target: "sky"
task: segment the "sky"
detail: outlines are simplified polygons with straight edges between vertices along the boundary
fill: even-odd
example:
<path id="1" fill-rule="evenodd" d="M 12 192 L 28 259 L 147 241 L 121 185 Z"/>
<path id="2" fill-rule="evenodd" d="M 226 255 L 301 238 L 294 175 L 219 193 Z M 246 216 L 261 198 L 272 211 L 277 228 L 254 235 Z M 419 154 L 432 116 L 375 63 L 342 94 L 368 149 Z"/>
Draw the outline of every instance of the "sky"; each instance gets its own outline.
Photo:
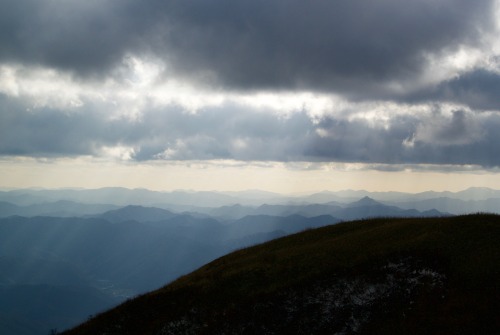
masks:
<path id="1" fill-rule="evenodd" d="M 259 189 L 285 193 L 349 189 L 384 191 L 460 190 L 473 186 L 500 187 L 500 2 L 496 0 L 420 0 L 414 1 L 362 0 L 211 0 L 3 0 L 0 4 L 0 188 L 43 187 L 47 188 L 124 186 L 156 189 L 230 190 Z"/>

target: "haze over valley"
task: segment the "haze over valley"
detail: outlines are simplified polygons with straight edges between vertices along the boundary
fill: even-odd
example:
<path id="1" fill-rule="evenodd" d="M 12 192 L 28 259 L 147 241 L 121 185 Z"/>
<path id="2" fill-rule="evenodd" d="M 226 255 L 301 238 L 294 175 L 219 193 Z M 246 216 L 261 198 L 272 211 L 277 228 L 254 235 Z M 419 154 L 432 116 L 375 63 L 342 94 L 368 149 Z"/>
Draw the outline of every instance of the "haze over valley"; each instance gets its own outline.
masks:
<path id="1" fill-rule="evenodd" d="M 458 192 L 428 192 L 417 194 L 394 192 L 342 191 L 290 196 L 261 191 L 223 192 L 199 192 L 187 191 L 161 192 L 142 189 L 104 188 L 100 189 L 79 189 L 45 190 L 23 189 L 0 192 L 0 294 L 3 302 L 0 308 L 2 334 L 39 334 L 41 329 L 66 329 L 125 300 L 158 288 L 229 252 L 306 230 L 351 220 L 379 217 L 442 217 L 475 212 L 494 212 L 500 202 L 500 191 L 484 188 L 473 188 Z"/>

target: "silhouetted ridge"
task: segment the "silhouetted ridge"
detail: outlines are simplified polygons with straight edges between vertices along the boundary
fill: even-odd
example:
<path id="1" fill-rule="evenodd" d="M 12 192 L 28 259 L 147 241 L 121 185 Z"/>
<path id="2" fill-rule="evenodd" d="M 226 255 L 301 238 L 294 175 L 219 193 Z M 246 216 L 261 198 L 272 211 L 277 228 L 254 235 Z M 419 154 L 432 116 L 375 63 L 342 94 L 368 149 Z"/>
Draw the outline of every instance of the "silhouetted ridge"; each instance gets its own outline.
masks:
<path id="1" fill-rule="evenodd" d="M 330 334 L 497 334 L 500 327 L 498 315 L 500 304 L 500 274 L 498 270 L 500 247 L 500 217 L 489 215 L 472 215 L 468 216 L 421 219 L 377 219 L 344 223 L 295 234 L 224 256 L 156 291 L 137 298 L 92 319 L 66 334 Z"/>

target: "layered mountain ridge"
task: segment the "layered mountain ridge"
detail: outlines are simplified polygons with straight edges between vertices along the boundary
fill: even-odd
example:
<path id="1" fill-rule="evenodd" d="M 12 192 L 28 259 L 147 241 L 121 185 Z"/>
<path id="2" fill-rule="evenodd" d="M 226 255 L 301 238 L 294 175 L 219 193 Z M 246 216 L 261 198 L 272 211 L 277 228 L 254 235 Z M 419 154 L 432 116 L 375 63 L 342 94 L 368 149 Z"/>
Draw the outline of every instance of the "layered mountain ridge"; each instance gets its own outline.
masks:
<path id="1" fill-rule="evenodd" d="M 361 191 L 323 192 L 314 195 L 287 197 L 267 192 L 159 192 L 114 188 L 94 190 L 19 190 L 0 193 L 0 237 L 0 299 L 3 303 L 0 310 L 0 333 L 10 335 L 33 335 L 53 329 L 65 329 L 85 320 L 89 317 L 135 296 L 155 289 L 229 252 L 306 230 L 352 220 L 376 217 L 445 217 L 451 214 L 433 209 L 404 208 L 403 202 L 395 204 L 376 198 L 380 194 Z M 79 304 L 76 297 L 72 306 L 68 305 L 62 294 L 55 294 L 53 299 L 44 299 L 47 292 L 73 292 L 73 297 L 86 296 L 88 302 Z M 35 320 L 31 317 L 36 310 L 50 313 L 50 317 Z M 181 196 L 175 204 L 164 202 L 170 197 Z M 33 298 L 23 293 L 29 285 Z M 207 203 L 216 203 L 222 206 L 208 207 Z M 383 194 L 387 198 L 395 196 L 391 192 Z M 474 190 L 476 199 L 481 190 Z M 431 206 L 433 199 L 424 200 Z M 406 199 L 397 193 L 401 201 Z M 192 203 L 186 200 L 192 195 Z M 353 195 L 361 197 L 350 200 Z M 496 192 L 485 190 L 490 195 Z M 325 201 L 315 203 L 319 198 Z M 489 199 L 493 205 L 496 199 Z"/>

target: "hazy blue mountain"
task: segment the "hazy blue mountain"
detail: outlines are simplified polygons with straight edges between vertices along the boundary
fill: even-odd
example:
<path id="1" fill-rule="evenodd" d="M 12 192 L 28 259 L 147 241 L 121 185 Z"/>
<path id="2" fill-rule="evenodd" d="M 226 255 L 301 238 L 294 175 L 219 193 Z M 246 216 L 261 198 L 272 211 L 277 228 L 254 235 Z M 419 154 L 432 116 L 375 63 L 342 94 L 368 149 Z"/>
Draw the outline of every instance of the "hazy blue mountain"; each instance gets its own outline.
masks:
<path id="1" fill-rule="evenodd" d="M 204 211 L 206 213 L 211 215 L 211 216 L 227 220 L 230 219 L 238 219 L 248 215 L 256 214 L 256 207 L 244 206 L 237 204 L 236 205 L 226 206 L 219 207 Z"/>
<path id="2" fill-rule="evenodd" d="M 117 205 L 122 205 L 135 204 L 139 197 L 145 197 L 145 200 L 158 192 L 143 190 L 132 190 L 124 188 L 113 187 L 108 188 L 94 189 L 69 189 L 41 190 L 23 189 L 10 191 L 2 194 L 2 198 L 22 200 L 25 204 L 34 204 L 46 202 L 53 202 L 63 200 L 85 203 L 109 203 Z M 17 204 L 18 202 L 10 201 Z"/>
<path id="3" fill-rule="evenodd" d="M 223 244 L 225 237 L 226 226 L 212 218 L 200 218 L 185 214 L 181 214 L 166 220 L 152 223 L 152 225 L 168 230 L 169 234 L 179 236 L 187 237 L 195 241 L 200 241 L 206 243 L 211 243 L 217 245 Z"/>
<path id="4" fill-rule="evenodd" d="M 197 192 L 183 191 L 161 192 L 144 189 L 131 189 L 115 187 L 110 188 L 90 189 L 37 190 L 19 190 L 4 192 L 0 192 L 0 200 L 10 202 L 16 204 L 32 204 L 65 200 L 82 203 L 105 203 L 120 206 L 133 205 L 151 206 L 162 203 L 178 205 L 193 205 L 211 207 L 217 207 L 240 202 L 237 197 L 217 192 Z"/>
<path id="5" fill-rule="evenodd" d="M 333 215 L 342 207 L 334 205 L 313 204 L 307 205 L 266 205 L 259 206 L 254 212 L 255 215 L 266 215 L 279 216 L 300 215 L 308 217 L 323 215 Z"/>
<path id="6" fill-rule="evenodd" d="M 115 205 L 103 204 L 85 204 L 73 202 L 73 201 L 60 200 L 55 202 L 44 203 L 20 206 L 6 202 L 0 202 L 0 217 L 5 217 L 14 215 L 30 217 L 35 216 L 45 216 L 68 217 L 90 215 L 102 213 L 117 208 Z"/>
<path id="7" fill-rule="evenodd" d="M 150 207 L 146 207 L 134 205 L 130 205 L 125 207 L 103 213 L 99 217 L 107 220 L 111 222 L 120 222 L 127 221 L 131 220 L 141 222 L 151 222 L 167 220 L 177 215 L 167 210 L 158 208 Z"/>
<path id="8" fill-rule="evenodd" d="M 309 205 L 297 206 L 293 214 L 301 215 L 307 217 L 312 217 L 322 215 L 328 215 L 335 216 L 337 212 L 343 208 L 334 202 L 331 202 L 327 204 L 311 204 Z"/>
<path id="9" fill-rule="evenodd" d="M 246 215 L 242 218 L 229 221 L 224 224 L 215 219 L 207 217 L 197 217 L 185 214 L 176 214 L 156 208 L 147 208 L 139 206 L 128 206 L 121 209 L 104 213 L 98 217 L 113 222 L 122 222 L 133 220 L 144 223 L 167 232 L 172 236 L 182 236 L 199 241 L 222 244 L 226 241 L 244 238 L 259 236 L 259 241 L 266 234 L 276 231 L 281 231 L 287 234 L 297 232 L 304 229 L 317 227 L 338 222 L 335 218 L 329 215 L 323 215 L 312 217 L 307 217 L 295 214 L 284 216 L 258 215 Z M 238 211 L 240 215 L 247 212 L 252 213 L 258 212 L 259 209 L 240 206 L 224 206 L 211 211 L 219 216 L 225 213 L 229 215 L 232 210 Z M 299 206 L 297 211 L 314 206 Z"/>
<path id="10" fill-rule="evenodd" d="M 209 212 L 219 217 L 238 219 L 248 215 L 259 215 L 279 217 L 284 217 L 294 215 L 299 215 L 305 217 L 312 217 L 324 215 L 328 215 L 339 219 L 346 220 L 370 217 L 397 216 L 413 217 L 418 216 L 438 216 L 447 215 L 447 211 L 441 212 L 434 210 L 435 208 L 431 206 L 418 210 L 411 208 L 402 208 L 392 205 L 384 204 L 366 196 L 362 198 L 347 204 L 341 204 L 334 202 L 323 204 L 291 205 L 273 205 L 265 204 L 258 207 L 252 207 L 236 205 L 234 206 L 227 206 L 214 209 Z"/>
<path id="11" fill-rule="evenodd" d="M 417 193 L 387 192 L 377 192 L 355 191 L 356 192 L 362 192 L 359 194 L 365 193 L 364 196 L 368 196 L 379 201 L 394 202 L 404 202 L 428 200 L 440 198 L 447 198 L 468 201 L 477 201 L 486 200 L 492 198 L 500 198 L 500 190 L 496 190 L 483 187 L 473 187 L 458 192 L 442 191 L 439 192 L 435 191 L 429 191 Z M 347 195 L 342 191 L 335 193 L 339 195 Z"/>
<path id="12" fill-rule="evenodd" d="M 442 213 L 436 210 L 420 211 L 413 209 L 404 209 L 397 207 L 383 204 L 369 197 L 366 196 L 361 199 L 350 204 L 334 213 L 335 217 L 345 220 L 350 220 L 380 217 L 417 217 L 440 216 L 449 215 L 446 213 Z"/>
<path id="13" fill-rule="evenodd" d="M 391 205 L 398 206 L 404 209 L 415 209 L 423 211 L 428 210 L 434 208 L 438 210 L 454 214 L 457 214 L 463 211 L 466 212 L 466 202 L 462 200 L 444 197 L 439 198 L 435 198 L 422 200 L 409 200 L 398 202 L 386 202 L 386 204 Z"/>
<path id="14" fill-rule="evenodd" d="M 306 217 L 311 217 L 323 215 L 328 215 L 345 220 L 347 219 L 371 217 L 376 216 L 429 216 L 436 215 L 441 216 L 450 213 L 455 213 L 445 207 L 433 206 L 432 200 L 427 201 L 427 206 L 412 206 L 420 202 L 401 203 L 402 205 L 398 206 L 399 203 L 393 202 L 382 203 L 368 196 L 346 203 L 341 203 L 334 201 L 322 204 L 282 204 L 278 205 L 266 204 L 256 207 L 236 205 L 230 206 L 225 206 L 209 210 L 205 208 L 201 209 L 193 209 L 221 218 L 228 220 L 233 219 L 239 219 L 248 215 L 258 215 L 281 216 L 300 215 Z M 438 209 L 438 211 L 427 212 L 434 209 Z M 464 202 L 457 200 L 458 204 Z M 474 205 L 470 208 L 476 208 Z"/>
<path id="15" fill-rule="evenodd" d="M 367 192 L 363 191 L 363 193 L 354 195 L 350 194 L 351 195 L 343 195 L 338 192 L 325 191 L 320 192 L 305 196 L 300 197 L 304 202 L 309 203 L 321 204 L 335 202 L 339 202 L 339 203 L 352 201 L 353 199 L 357 199 L 368 194 Z"/>
<path id="16" fill-rule="evenodd" d="M 0 202 L 0 217 L 5 217 L 13 215 L 19 215 L 20 207 L 21 206 L 18 206 L 9 202 L 1 201 Z"/>
<path id="17" fill-rule="evenodd" d="M 415 209 L 423 211 L 431 209 L 436 209 L 440 211 L 455 214 L 461 214 L 483 212 L 500 213 L 500 198 L 494 198 L 483 200 L 476 200 L 478 201 L 470 200 L 468 201 L 457 199 L 443 197 L 441 198 L 437 198 L 422 200 L 389 203 L 405 209 Z"/>
<path id="18" fill-rule="evenodd" d="M 433 191 L 429 191 L 417 193 L 391 192 L 372 192 L 361 190 L 348 190 L 332 192 L 330 191 L 326 191 L 310 195 L 302 198 L 306 201 L 314 203 L 325 203 L 331 201 L 336 201 L 342 203 L 347 203 L 367 196 L 378 201 L 395 202 L 404 202 L 426 200 L 440 198 L 448 198 L 466 201 L 472 200 L 475 201 L 485 200 L 493 198 L 500 198 L 500 190 L 496 190 L 482 187 L 473 187 L 462 191 L 457 192 L 443 191 L 439 192 Z"/>
<path id="19" fill-rule="evenodd" d="M 490 188 L 480 187 L 472 187 L 465 190 L 458 192 L 452 193 L 451 195 L 447 192 L 441 192 L 440 197 L 446 196 L 449 197 L 467 201 L 470 200 L 477 201 L 482 200 L 486 200 L 492 198 L 500 198 L 500 190 L 495 190 Z"/>
<path id="20" fill-rule="evenodd" d="M 361 199 L 348 204 L 349 205 L 345 206 L 351 208 L 364 207 L 381 206 L 382 204 L 367 196 L 366 196 L 362 198 Z"/>
<path id="21" fill-rule="evenodd" d="M 483 201 L 493 198 L 500 198 L 500 191 L 487 188 L 472 188 L 458 192 L 437 192 L 431 191 L 412 194 L 399 192 L 372 192 L 360 190 L 326 191 L 308 195 L 296 196 L 286 196 L 270 192 L 256 191 L 228 192 L 205 192 L 183 191 L 160 192 L 143 189 L 108 188 L 100 189 L 79 189 L 41 190 L 25 189 L 0 192 L 0 201 L 8 202 L 15 205 L 23 206 L 61 201 L 61 200 L 89 204 L 109 204 L 117 206 L 138 205 L 150 207 L 159 207 L 168 209 L 176 212 L 187 211 L 207 212 L 211 208 L 237 205 L 255 207 L 265 204 L 270 205 L 284 205 L 288 206 L 314 204 L 327 204 L 341 206 L 367 196 L 378 201 L 389 202 L 393 203 L 419 201 L 440 198 L 447 198 L 468 201 Z"/>
<path id="22" fill-rule="evenodd" d="M 258 215 L 281 216 L 287 216 L 292 215 L 299 211 L 302 206 L 302 205 L 297 206 L 295 205 L 273 205 L 265 204 L 260 206 L 255 210 L 254 215 Z"/>
<path id="23" fill-rule="evenodd" d="M 0 201 L 9 202 L 19 206 L 25 206 L 33 204 L 40 203 L 49 202 L 43 197 L 34 195 L 29 193 L 35 191 L 33 190 L 19 189 L 21 190 L 5 191 L 0 191 Z"/>
<path id="24" fill-rule="evenodd" d="M 373 192 L 362 190 L 345 190 L 341 191 L 325 191 L 317 193 L 304 197 L 304 200 L 311 203 L 330 203 L 334 202 L 338 205 L 352 202 L 364 197 L 369 197 L 374 198 L 378 200 L 390 200 L 401 199 L 401 197 L 405 197 L 412 196 L 412 194 L 405 193 L 399 192 Z"/>

